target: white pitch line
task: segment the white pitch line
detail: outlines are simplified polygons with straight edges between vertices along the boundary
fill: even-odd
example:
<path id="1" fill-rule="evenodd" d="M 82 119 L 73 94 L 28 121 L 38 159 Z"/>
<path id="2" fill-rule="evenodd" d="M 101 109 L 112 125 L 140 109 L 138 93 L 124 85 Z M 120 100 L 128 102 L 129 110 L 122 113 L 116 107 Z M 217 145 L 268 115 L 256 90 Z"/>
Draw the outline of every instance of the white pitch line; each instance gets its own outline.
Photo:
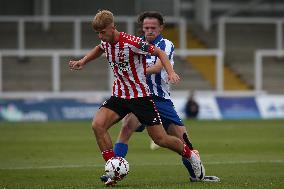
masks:
<path id="1" fill-rule="evenodd" d="M 82 165 L 76 164 L 70 164 L 66 165 L 58 165 L 42 166 L 32 167 L 34 166 L 26 167 L 0 167 L 0 170 L 20 170 L 39 169 L 51 169 L 70 168 L 75 168 L 94 167 L 104 167 L 104 165 L 102 164 L 80 164 Z M 265 163 L 277 163 L 281 164 L 284 163 L 284 160 L 273 160 L 263 161 L 251 160 L 247 160 L 245 161 L 220 161 L 204 162 L 204 165 L 213 165 L 232 164 L 246 164 Z M 132 166 L 163 166 L 168 165 L 166 166 L 173 165 L 182 165 L 179 163 L 142 163 L 140 164 L 132 164 Z"/>

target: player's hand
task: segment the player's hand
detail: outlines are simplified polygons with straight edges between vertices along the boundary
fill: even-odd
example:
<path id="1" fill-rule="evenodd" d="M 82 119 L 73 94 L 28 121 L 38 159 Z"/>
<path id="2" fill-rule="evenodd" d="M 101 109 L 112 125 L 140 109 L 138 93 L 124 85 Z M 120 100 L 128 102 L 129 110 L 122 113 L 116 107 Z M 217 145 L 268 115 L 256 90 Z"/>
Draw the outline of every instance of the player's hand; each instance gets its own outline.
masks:
<path id="1" fill-rule="evenodd" d="M 69 62 L 69 66 L 70 70 L 73 70 L 71 71 L 75 70 L 79 70 L 83 69 L 83 62 L 79 60 L 80 61 L 76 61 L 70 60 Z"/>
<path id="2" fill-rule="evenodd" d="M 180 80 L 180 79 L 179 75 L 174 72 L 173 74 L 168 75 L 168 82 L 172 84 L 177 84 Z"/>

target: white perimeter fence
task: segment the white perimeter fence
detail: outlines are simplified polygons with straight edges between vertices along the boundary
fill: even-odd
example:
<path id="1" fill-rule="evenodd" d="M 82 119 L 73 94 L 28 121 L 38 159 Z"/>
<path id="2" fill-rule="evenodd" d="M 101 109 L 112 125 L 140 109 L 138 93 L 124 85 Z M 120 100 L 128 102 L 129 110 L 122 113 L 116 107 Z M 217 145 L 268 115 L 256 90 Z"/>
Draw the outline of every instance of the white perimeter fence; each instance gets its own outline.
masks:
<path id="1" fill-rule="evenodd" d="M 74 55 L 78 56 L 85 55 L 88 50 L 23 50 L 20 54 L 23 56 L 52 56 L 52 91 L 49 93 L 24 92 L 5 92 L 2 90 L 3 82 L 3 71 L 2 67 L 3 61 L 3 56 L 18 56 L 20 51 L 16 50 L 2 50 L 0 53 L 0 96 L 5 97 L 12 97 L 20 96 L 18 97 L 31 96 L 38 96 L 36 95 L 44 96 L 48 96 L 61 95 L 58 93 L 64 93 L 69 96 L 72 93 L 65 92 L 61 92 L 60 89 L 60 58 L 62 56 L 74 56 Z M 181 56 L 216 56 L 216 64 L 217 64 L 215 72 L 217 84 L 216 85 L 216 91 L 223 92 L 223 53 L 219 50 L 184 50 L 176 49 L 175 54 Z M 113 73 L 109 72 L 109 88 L 111 91 L 112 85 L 112 74 Z M 82 94 L 83 92 L 79 93 Z M 85 93 L 88 94 L 89 92 Z"/>
<path id="2" fill-rule="evenodd" d="M 17 49 L 10 50 L 0 49 L 0 97 L 9 96 L 31 96 L 40 94 L 35 92 L 5 92 L 2 90 L 3 82 L 3 72 L 2 68 L 3 60 L 3 56 L 52 56 L 52 91 L 45 93 L 39 93 L 47 96 L 51 95 L 52 96 L 57 95 L 57 96 L 70 94 L 69 92 L 60 92 L 60 67 L 59 65 L 61 56 L 80 56 L 86 53 L 88 51 L 81 48 L 82 33 L 81 32 L 81 24 L 85 22 L 91 22 L 92 16 L 78 16 L 74 17 L 70 16 L 64 16 L 38 17 L 26 16 L 22 17 L 16 16 L 2 16 L 0 19 L 0 23 L 4 22 L 8 23 L 15 22 L 17 23 Z M 259 93 L 262 92 L 262 57 L 267 56 L 283 56 L 283 27 L 284 19 L 256 18 L 220 18 L 218 24 L 218 49 L 192 49 L 188 50 L 186 46 L 187 38 L 186 39 L 187 24 L 185 18 L 175 17 L 165 17 L 166 23 L 176 24 L 179 29 L 179 34 L 178 32 L 180 48 L 175 51 L 178 56 L 215 56 L 217 65 L 215 70 L 216 80 L 216 85 L 215 92 L 222 93 L 224 88 L 223 68 L 224 60 L 224 54 L 226 50 L 226 24 L 230 23 L 231 24 L 235 23 L 238 24 L 242 23 L 259 24 L 276 24 L 276 50 L 256 50 L 255 55 L 255 93 Z M 44 28 L 51 22 L 69 22 L 73 23 L 73 49 L 52 50 L 48 49 L 43 50 L 35 49 L 25 49 L 25 24 L 28 22 L 37 22 L 42 23 Z M 126 23 L 126 33 L 134 34 L 134 30 L 136 21 L 136 17 L 122 16 L 116 16 L 116 22 Z M 109 78 L 109 86 L 111 89 L 111 75 Z"/>

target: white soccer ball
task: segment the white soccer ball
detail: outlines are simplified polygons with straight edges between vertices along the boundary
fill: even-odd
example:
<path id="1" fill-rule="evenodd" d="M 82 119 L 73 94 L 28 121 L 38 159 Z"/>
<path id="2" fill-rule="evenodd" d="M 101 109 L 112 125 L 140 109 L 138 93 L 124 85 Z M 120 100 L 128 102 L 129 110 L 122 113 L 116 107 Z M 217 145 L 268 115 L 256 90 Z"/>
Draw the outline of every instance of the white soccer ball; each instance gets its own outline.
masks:
<path id="1" fill-rule="evenodd" d="M 129 172 L 129 164 L 124 158 L 120 157 L 114 157 L 110 159 L 106 162 L 105 169 L 105 173 L 111 178 L 117 178 L 119 179 L 125 177 Z"/>

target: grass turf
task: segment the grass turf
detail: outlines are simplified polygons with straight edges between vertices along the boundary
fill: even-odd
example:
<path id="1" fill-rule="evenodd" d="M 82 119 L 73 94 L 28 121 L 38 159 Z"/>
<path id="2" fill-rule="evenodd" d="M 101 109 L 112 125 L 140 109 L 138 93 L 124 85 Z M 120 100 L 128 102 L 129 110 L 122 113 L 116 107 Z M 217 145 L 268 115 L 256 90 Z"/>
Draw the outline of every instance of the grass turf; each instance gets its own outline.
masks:
<path id="1" fill-rule="evenodd" d="M 218 175 L 221 179 L 221 183 L 190 183 L 185 168 L 181 165 L 180 156 L 166 149 L 159 149 L 153 152 L 149 148 L 149 138 L 146 132 L 134 134 L 129 144 L 129 152 L 126 159 L 130 162 L 130 174 L 122 181 L 117 184 L 117 188 L 209 188 L 283 188 L 284 182 L 284 120 L 251 120 L 247 121 L 196 121 L 186 122 L 189 133 L 195 147 L 199 149 L 206 171 L 207 175 Z M 0 123 L 0 189 L 21 189 L 82 188 L 105 188 L 98 178 L 103 173 L 104 163 L 91 130 L 89 122 L 74 121 L 70 122 L 26 123 L 10 123 L 4 122 Z M 119 124 L 110 129 L 111 134 L 114 140 L 120 128 Z"/>

